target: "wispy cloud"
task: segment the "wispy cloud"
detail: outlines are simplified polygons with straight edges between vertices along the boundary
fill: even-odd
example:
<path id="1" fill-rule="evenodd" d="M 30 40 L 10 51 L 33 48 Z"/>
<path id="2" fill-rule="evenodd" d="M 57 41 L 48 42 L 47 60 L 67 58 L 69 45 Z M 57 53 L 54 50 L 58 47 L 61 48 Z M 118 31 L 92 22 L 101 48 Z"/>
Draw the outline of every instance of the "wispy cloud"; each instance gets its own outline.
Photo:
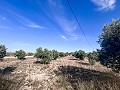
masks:
<path id="1" fill-rule="evenodd" d="M 99 11 L 104 10 L 113 10 L 115 8 L 116 0 L 91 0 L 97 7 L 98 5 L 98 10 L 101 10 Z"/>
<path id="2" fill-rule="evenodd" d="M 44 27 L 36 22 L 32 21 L 32 19 L 26 17 L 19 14 L 19 13 L 20 12 L 15 12 L 15 9 L 17 11 L 18 9 L 12 5 L 8 3 L 4 3 L 8 6 L 0 9 L 3 9 L 1 10 L 9 14 L 10 17 L 11 15 L 12 19 L 17 20 L 15 21 L 19 23 L 19 27 L 24 27 L 25 28 L 26 27 L 40 29 L 47 29 L 47 27 Z M 13 21 L 9 19 L 9 20 L 12 24 L 16 22 L 11 22 Z M 3 20 L 6 20 L 6 17 L 2 17 Z"/>
<path id="3" fill-rule="evenodd" d="M 62 29 L 65 33 L 65 35 L 66 33 L 68 38 L 66 39 L 70 40 L 68 39 L 72 40 L 75 40 L 79 38 L 79 35 L 77 33 L 77 25 L 75 24 L 77 24 L 73 17 L 69 17 L 65 10 L 64 6 L 62 5 L 62 1 L 58 0 L 48 0 L 48 3 L 50 7 L 52 13 L 50 14 L 52 15 L 48 14 L 50 15 L 47 14 L 49 17 L 61 27 L 61 31 Z"/>
<path id="4" fill-rule="evenodd" d="M 31 28 L 34 28 L 42 29 L 46 28 L 39 25 L 35 24 L 28 24 L 30 25 L 25 25 Z"/>
<path id="5" fill-rule="evenodd" d="M 68 40 L 64 35 L 60 35 L 60 37 L 64 39 L 64 40 Z"/>

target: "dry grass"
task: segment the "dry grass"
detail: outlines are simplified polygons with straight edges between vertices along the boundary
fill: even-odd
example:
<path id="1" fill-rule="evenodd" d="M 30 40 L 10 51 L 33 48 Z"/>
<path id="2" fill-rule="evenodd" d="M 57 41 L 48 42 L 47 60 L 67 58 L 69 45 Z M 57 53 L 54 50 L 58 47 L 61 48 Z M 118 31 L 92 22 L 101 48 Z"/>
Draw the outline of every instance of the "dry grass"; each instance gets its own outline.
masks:
<path id="1" fill-rule="evenodd" d="M 56 74 L 61 77 L 60 78 L 59 80 L 61 84 L 61 86 L 65 86 L 63 87 L 67 90 L 120 90 L 120 77 L 116 77 L 113 73 L 107 73 L 93 70 L 81 68 L 80 67 L 68 66 L 61 66 L 60 68 L 59 66 L 59 71 L 56 71 Z"/>
<path id="2" fill-rule="evenodd" d="M 104 67 L 98 63 L 92 66 L 88 63 L 88 60 L 80 61 L 75 58 L 71 56 L 67 56 L 69 57 L 60 58 L 56 60 L 51 61 L 50 64 L 44 64 L 36 63 L 35 64 L 36 60 L 35 58 L 31 59 L 27 59 L 21 62 L 22 61 L 16 60 L 11 61 L 5 60 L 7 61 L 0 62 L 0 66 L 1 70 L 0 71 L 1 75 L 0 80 L 0 90 L 120 90 L 120 77 L 115 76 L 111 69 L 106 69 L 108 68 Z"/>

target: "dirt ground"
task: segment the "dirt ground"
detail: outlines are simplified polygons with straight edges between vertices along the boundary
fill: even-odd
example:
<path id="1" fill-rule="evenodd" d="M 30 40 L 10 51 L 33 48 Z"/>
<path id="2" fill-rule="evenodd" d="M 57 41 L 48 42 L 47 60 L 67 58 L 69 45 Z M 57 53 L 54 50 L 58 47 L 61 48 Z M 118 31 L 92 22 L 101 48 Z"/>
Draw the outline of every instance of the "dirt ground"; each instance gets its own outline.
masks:
<path id="1" fill-rule="evenodd" d="M 15 86 L 13 84 L 12 89 L 14 86 L 14 90 L 58 90 L 65 90 L 64 88 L 58 85 L 57 85 L 56 81 L 60 78 L 56 75 L 55 71 L 58 71 L 58 68 L 64 66 L 73 66 L 81 68 L 93 70 L 103 72 L 111 72 L 111 69 L 104 67 L 98 63 L 97 63 L 94 65 L 93 66 L 89 65 L 88 60 L 85 59 L 84 61 L 77 60 L 72 56 L 69 56 L 65 57 L 59 58 L 56 60 L 54 60 L 49 63 L 51 64 L 42 64 L 35 62 L 37 61 L 36 58 L 34 58 L 23 60 L 7 60 L 0 62 L 0 66 L 1 72 L 3 72 L 4 76 L 12 80 L 16 83 Z M 8 67 L 8 70 L 4 71 L 1 71 L 7 67 Z"/>

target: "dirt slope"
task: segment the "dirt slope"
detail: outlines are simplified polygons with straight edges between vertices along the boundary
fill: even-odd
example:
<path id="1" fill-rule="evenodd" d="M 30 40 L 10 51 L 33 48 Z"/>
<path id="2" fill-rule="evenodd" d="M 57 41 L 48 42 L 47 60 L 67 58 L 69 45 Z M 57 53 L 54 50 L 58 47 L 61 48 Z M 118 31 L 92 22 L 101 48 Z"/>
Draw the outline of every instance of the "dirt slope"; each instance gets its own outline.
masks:
<path id="1" fill-rule="evenodd" d="M 59 81 L 59 76 L 54 72 L 59 70 L 59 67 L 68 66 L 78 67 L 81 68 L 93 70 L 103 72 L 111 72 L 111 70 L 106 68 L 106 67 L 101 66 L 99 63 L 95 63 L 97 64 L 93 66 L 90 66 L 87 60 L 81 61 L 76 60 L 73 56 L 66 56 L 68 57 L 59 58 L 56 60 L 51 61 L 50 64 L 45 65 L 43 64 L 36 63 L 35 64 L 36 60 L 35 58 L 31 59 L 27 59 L 21 62 L 20 61 L 18 60 L 15 64 L 15 61 L 11 61 L 10 63 L 13 63 L 15 66 L 14 70 L 12 70 L 10 74 L 6 74 L 5 76 L 11 80 L 13 80 L 15 83 L 16 84 L 11 87 L 14 87 L 14 90 L 58 90 L 56 89 L 61 90 L 66 90 L 62 87 L 58 85 L 60 84 L 57 84 L 58 79 Z M 2 62 L 2 65 L 0 62 L 0 67 L 4 66 L 6 63 L 7 62 Z M 17 62 L 20 62 L 20 63 L 17 64 Z M 9 66 L 8 64 L 7 66 Z"/>

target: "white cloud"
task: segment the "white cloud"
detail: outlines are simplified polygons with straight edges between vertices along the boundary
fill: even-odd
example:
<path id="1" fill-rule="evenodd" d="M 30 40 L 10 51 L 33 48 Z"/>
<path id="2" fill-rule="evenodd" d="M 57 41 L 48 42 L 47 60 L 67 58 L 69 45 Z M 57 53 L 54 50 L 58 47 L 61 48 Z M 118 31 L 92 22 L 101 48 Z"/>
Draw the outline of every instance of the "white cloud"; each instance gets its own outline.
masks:
<path id="1" fill-rule="evenodd" d="M 60 35 L 62 39 L 63 38 L 65 40 L 69 40 L 65 37 L 66 36 Z"/>
<path id="2" fill-rule="evenodd" d="M 113 10 L 115 7 L 116 0 L 91 0 L 97 7 L 98 5 L 98 10 Z"/>
<path id="3" fill-rule="evenodd" d="M 37 24 L 37 23 L 34 22 L 30 19 L 21 15 L 16 12 L 14 12 L 14 10 L 8 8 L 16 8 L 12 6 L 8 4 L 7 3 L 8 7 L 2 8 L 5 12 L 11 14 L 9 15 L 14 16 L 14 19 L 18 21 L 16 22 L 19 22 L 22 26 L 23 27 L 27 27 L 25 26 L 32 28 L 43 29 L 47 29 L 47 28 Z M 6 17 L 2 17 L 3 20 L 6 20 Z M 10 20 L 11 23 L 15 23 L 13 22 Z"/>
<path id="4" fill-rule="evenodd" d="M 80 38 L 78 34 L 77 33 L 77 25 L 75 21 L 73 20 L 71 20 L 71 21 L 66 18 L 65 16 L 61 17 L 62 16 L 57 16 L 59 17 L 55 17 L 57 18 L 55 19 L 60 27 L 63 28 L 61 29 L 65 31 L 64 32 L 70 37 L 67 39 L 76 40 Z"/>
<path id="5" fill-rule="evenodd" d="M 75 40 L 79 38 L 79 36 L 77 30 L 78 26 L 77 28 L 77 24 L 74 18 L 73 17 L 69 17 L 65 10 L 64 6 L 62 5 L 62 1 L 60 0 L 48 0 L 48 4 L 49 4 L 51 10 L 51 14 L 48 14 L 47 10 L 46 13 L 54 22 L 55 22 L 60 26 L 61 30 L 63 30 L 67 36 L 67 39 L 70 40 Z"/>
<path id="6" fill-rule="evenodd" d="M 36 24 L 28 24 L 30 25 L 25 25 L 31 28 L 37 28 L 41 29 L 46 28 Z"/>

